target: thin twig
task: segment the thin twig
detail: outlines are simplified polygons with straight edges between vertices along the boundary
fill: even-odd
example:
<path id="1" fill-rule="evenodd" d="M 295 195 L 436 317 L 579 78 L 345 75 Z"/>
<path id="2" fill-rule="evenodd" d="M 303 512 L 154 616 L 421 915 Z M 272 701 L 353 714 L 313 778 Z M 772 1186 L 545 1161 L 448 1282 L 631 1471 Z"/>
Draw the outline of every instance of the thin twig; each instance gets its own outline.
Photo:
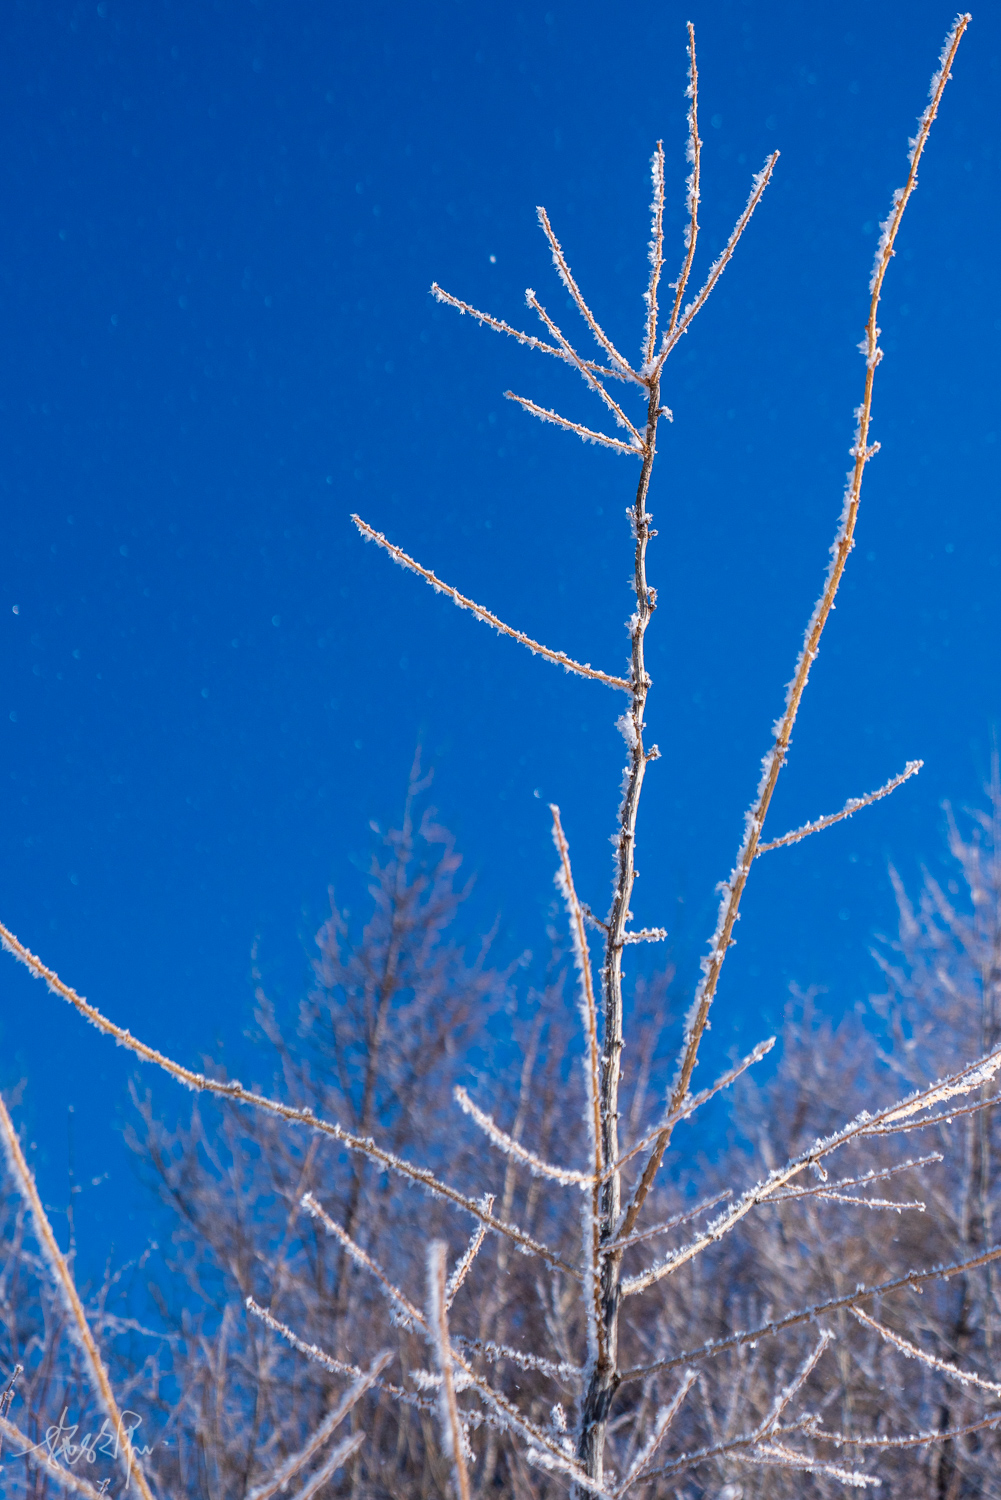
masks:
<path id="1" fill-rule="evenodd" d="M 540 205 L 537 209 L 539 221 L 548 240 L 557 271 L 599 345 L 605 350 L 614 365 L 620 366 L 624 374 L 633 378 L 638 383 L 644 383 L 639 375 L 634 372 L 628 362 L 619 352 L 600 326 L 584 299 L 571 272 L 563 251 L 553 231 L 545 208 Z"/>
<path id="2" fill-rule="evenodd" d="M 24 1156 L 18 1136 L 4 1101 L 0 1095 L 0 1134 L 9 1169 L 33 1218 L 37 1239 L 57 1290 L 69 1315 L 68 1327 L 84 1357 L 99 1403 L 111 1424 L 121 1453 L 127 1484 L 133 1475 L 143 1500 L 153 1500 L 152 1493 L 133 1450 L 130 1430 L 123 1421 L 104 1362 L 89 1326 L 83 1306 L 69 1267 L 61 1251 L 41 1201 L 34 1177 Z"/>
<path id="3" fill-rule="evenodd" d="M 565 351 L 568 360 L 574 364 L 590 389 L 600 396 L 619 424 L 632 435 L 634 442 L 637 446 L 642 445 L 642 438 L 636 428 L 616 401 L 610 395 L 570 344 L 554 321 L 539 302 L 534 291 L 530 288 L 525 291 L 527 306 L 532 307 L 553 336 Z"/>
<path id="4" fill-rule="evenodd" d="M 820 818 L 784 835 L 780 838 L 757 846 L 756 856 L 777 848 L 793 843 L 829 827 L 890 794 L 912 776 L 918 773 L 925 763 L 921 760 L 907 762 L 904 770 L 879 788 L 860 797 L 849 799 L 841 811 Z"/>
<path id="5" fill-rule="evenodd" d="M 711 268 L 706 281 L 694 300 L 685 309 L 678 322 L 665 333 L 664 340 L 654 366 L 659 374 L 669 354 L 688 330 L 698 313 L 705 304 L 731 258 L 742 235 L 755 211 L 770 180 L 780 153 L 776 150 L 768 158 L 761 172 L 754 176 L 748 201 L 733 230 L 723 252 Z"/>
<path id="6" fill-rule="evenodd" d="M 154 1064 L 190 1089 L 212 1093 L 238 1103 L 248 1105 L 333 1138 L 351 1150 L 359 1152 L 412 1183 L 470 1213 L 476 1219 L 516 1243 L 524 1250 L 540 1256 L 547 1264 L 575 1278 L 579 1274 L 556 1253 L 514 1225 L 504 1223 L 475 1200 L 436 1178 L 431 1171 L 417 1166 L 378 1146 L 372 1138 L 363 1138 L 315 1115 L 311 1109 L 289 1106 L 244 1088 L 237 1080 L 217 1081 L 176 1063 L 110 1020 L 62 980 L 0 923 L 0 943 L 36 977 L 43 980 L 51 991 L 64 999 L 98 1029 L 148 1063 Z"/>
<path id="7" fill-rule="evenodd" d="M 505 322 L 477 309 L 443 290 L 437 283 L 432 283 L 431 293 L 438 301 L 454 308 L 462 314 L 467 314 L 485 326 L 513 337 L 519 342 L 535 350 L 548 354 L 568 363 L 572 363 L 563 350 L 516 329 Z M 603 366 L 595 362 L 584 360 L 583 365 L 594 374 L 621 380 L 630 380 L 632 376 L 618 369 Z"/>
<path id="8" fill-rule="evenodd" d="M 524 634 L 507 625 L 489 611 L 439 579 L 431 570 L 426 569 L 398 547 L 356 515 L 350 518 L 364 537 L 382 547 L 398 564 L 422 577 L 436 591 L 448 596 L 461 608 L 468 610 L 485 623 L 523 645 L 534 653 L 570 671 L 628 692 L 631 686 L 626 680 L 594 669 L 588 664 L 578 663 L 561 652 L 553 651 Z"/>
<path id="9" fill-rule="evenodd" d="M 620 1383 L 625 1384 L 748 1345 L 753 1345 L 763 1338 L 775 1336 L 795 1326 L 813 1322 L 820 1317 L 897 1290 L 920 1286 L 928 1282 L 946 1279 L 972 1271 L 1001 1259 L 1001 1245 L 997 1245 L 972 1258 L 947 1266 L 909 1272 L 901 1276 L 870 1287 L 859 1286 L 853 1292 L 835 1297 L 748 1330 L 715 1340 L 647 1365 L 634 1367 L 621 1373 Z"/>
<path id="10" fill-rule="evenodd" d="M 694 27 L 689 21 L 689 83 L 686 92 L 690 102 L 688 118 L 689 133 L 687 153 L 692 169 L 686 185 L 689 222 L 686 228 L 686 256 L 675 288 L 676 294 L 668 330 L 669 336 L 676 330 L 683 296 L 689 279 L 699 231 L 698 214 L 700 196 L 701 140 L 698 133 L 698 76 L 696 59 Z M 647 365 L 654 359 L 655 333 L 651 333 L 648 342 Z"/>
<path id="11" fill-rule="evenodd" d="M 858 1321 L 877 1332 L 882 1338 L 910 1358 L 920 1362 L 962 1385 L 975 1387 L 1001 1397 L 1001 1384 L 987 1380 L 973 1372 L 960 1369 L 953 1364 L 928 1353 L 904 1338 L 893 1330 L 872 1318 L 856 1306 L 850 1309 Z"/>
<path id="12" fill-rule="evenodd" d="M 446 1244 L 436 1239 L 427 1248 L 427 1318 L 437 1367 L 441 1378 L 440 1399 L 440 1420 L 445 1454 L 451 1461 L 457 1500 L 470 1500 L 470 1487 L 454 1381 L 454 1362 L 449 1332 L 445 1297 L 446 1279 Z"/>
<path id="13" fill-rule="evenodd" d="M 643 459 L 643 448 L 638 444 L 631 444 L 595 431 L 581 424 L 568 419 L 551 409 L 544 408 L 527 398 L 518 395 L 509 390 L 504 393 L 506 399 L 514 401 L 541 420 L 552 424 L 574 433 L 586 442 L 608 447 L 618 452 Z"/>

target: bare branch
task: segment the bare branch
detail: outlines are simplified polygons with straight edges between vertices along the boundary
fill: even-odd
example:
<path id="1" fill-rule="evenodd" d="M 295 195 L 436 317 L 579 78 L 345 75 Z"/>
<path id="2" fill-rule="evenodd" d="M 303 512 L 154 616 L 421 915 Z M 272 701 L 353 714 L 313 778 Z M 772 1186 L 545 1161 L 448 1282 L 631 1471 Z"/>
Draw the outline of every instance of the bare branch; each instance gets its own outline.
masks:
<path id="1" fill-rule="evenodd" d="M 641 447 L 643 440 L 639 432 L 616 401 L 610 395 L 565 338 L 561 331 L 539 302 L 534 291 L 529 288 L 526 292 L 526 303 L 532 307 L 582 376 L 589 387 L 597 393 L 614 416 L 618 424 L 630 433 L 636 445 Z"/>
<path id="2" fill-rule="evenodd" d="M 859 1322 L 875 1331 L 885 1340 L 907 1356 L 939 1372 L 949 1379 L 966 1386 L 972 1386 L 989 1392 L 994 1395 L 1001 1396 L 1001 1384 L 987 1380 L 973 1372 L 963 1370 L 948 1361 L 939 1358 L 924 1351 L 856 1307 L 852 1307 L 851 1312 Z"/>
<path id="3" fill-rule="evenodd" d="M 60 1249 L 41 1201 L 35 1180 L 22 1151 L 20 1141 L 4 1101 L 0 1095 L 0 1138 L 10 1172 L 26 1205 L 31 1211 L 38 1243 L 56 1288 L 68 1315 L 67 1328 L 83 1355 L 95 1395 L 112 1428 L 118 1442 L 127 1484 L 133 1476 L 143 1500 L 153 1500 L 152 1493 L 136 1457 L 131 1438 L 131 1430 L 124 1421 L 116 1400 L 105 1364 L 89 1326 L 81 1300 L 67 1262 Z"/>
<path id="4" fill-rule="evenodd" d="M 977 1269 L 1001 1259 L 1001 1245 L 997 1245 L 974 1257 L 951 1265 L 913 1271 L 871 1287 L 859 1287 L 853 1292 L 835 1297 L 753 1328 L 702 1345 L 644 1366 L 638 1366 L 624 1371 L 620 1377 L 620 1385 L 638 1380 L 747 1345 L 753 1345 L 763 1338 L 777 1335 L 792 1327 L 813 1322 L 820 1317 L 897 1290 L 921 1286 L 928 1282 L 947 1279 Z"/>
<path id="5" fill-rule="evenodd" d="M 686 1396 L 697 1378 L 695 1370 L 686 1370 L 683 1375 L 678 1389 L 668 1406 L 659 1411 L 653 1425 L 651 1436 L 639 1453 L 616 1492 L 617 1500 L 634 1484 L 644 1476 L 644 1472 L 652 1462 L 660 1445 L 667 1434 Z"/>
<path id="6" fill-rule="evenodd" d="M 550 1179 L 564 1185 L 591 1185 L 595 1180 L 593 1175 L 557 1166 L 544 1161 L 499 1127 L 492 1118 L 473 1103 L 464 1087 L 456 1086 L 453 1091 L 453 1096 L 462 1108 L 475 1122 L 495 1145 L 506 1154 L 523 1163 L 533 1175 Z"/>
<path id="7" fill-rule="evenodd" d="M 438 301 L 456 309 L 462 314 L 468 314 L 483 325 L 513 337 L 519 342 L 535 350 L 548 354 L 568 363 L 574 363 L 563 350 L 516 329 L 505 322 L 475 308 L 443 290 L 437 283 L 432 283 L 431 293 Z M 594 374 L 626 381 L 632 379 L 631 375 L 615 368 L 606 367 L 591 361 L 583 360 L 583 366 Z"/>
<path id="8" fill-rule="evenodd" d="M 770 180 L 780 153 L 776 151 L 769 156 L 761 172 L 754 176 L 748 201 L 722 253 L 711 267 L 707 280 L 693 302 L 688 305 L 679 319 L 665 335 L 663 343 L 655 362 L 655 367 L 659 374 L 667 357 L 691 325 L 698 313 L 705 304 L 732 256 L 739 240 L 753 215 Z"/>
<path id="9" fill-rule="evenodd" d="M 652 235 L 649 245 L 649 258 L 651 269 L 647 290 L 644 294 L 647 310 L 643 362 L 644 371 L 652 361 L 656 347 L 658 312 L 658 289 L 664 261 L 663 250 L 663 217 L 665 194 L 663 141 L 658 141 L 651 164 L 653 195 L 651 207 Z"/>
<path id="10" fill-rule="evenodd" d="M 619 366 L 624 374 L 643 384 L 641 377 L 634 372 L 626 359 L 621 355 L 601 328 L 585 301 L 575 281 L 560 245 L 553 231 L 545 209 L 540 206 L 537 210 L 538 218 L 549 243 L 554 263 L 559 275 L 599 345 L 604 349 L 615 366 Z"/>
<path id="11" fill-rule="evenodd" d="M 680 1213 L 653 1227 L 625 1238 L 612 1241 L 609 1245 L 603 1248 L 603 1254 L 621 1251 L 667 1232 L 692 1220 L 711 1208 L 733 1196 L 733 1190 L 728 1188 L 704 1200 L 690 1210 Z"/>
<path id="12" fill-rule="evenodd" d="M 761 1042 L 748 1054 L 723 1074 L 709 1087 L 697 1095 L 687 1097 L 681 1105 L 616 1161 L 612 1170 L 617 1171 L 649 1147 L 658 1143 L 665 1133 L 671 1131 L 677 1123 L 689 1117 L 699 1108 L 724 1089 L 728 1087 L 750 1067 L 759 1061 L 771 1051 L 775 1044 L 775 1036 Z M 636 1222 L 631 1205 L 626 1211 L 626 1218 Z"/>
<path id="13" fill-rule="evenodd" d="M 445 1453 L 451 1461 L 456 1500 L 470 1500 L 470 1488 L 454 1382 L 454 1365 L 449 1333 L 445 1298 L 446 1276 L 446 1244 L 437 1239 L 429 1244 L 427 1252 L 427 1279 L 428 1283 L 427 1324 L 441 1382 L 440 1395 L 440 1422 Z"/>
<path id="14" fill-rule="evenodd" d="M 686 256 L 675 289 L 676 294 L 668 331 L 672 335 L 677 327 L 683 296 L 689 279 L 699 231 L 698 214 L 700 199 L 701 140 L 698 133 L 698 80 L 694 28 L 689 21 L 689 81 L 686 94 L 690 101 L 688 120 L 689 129 L 687 155 L 692 167 L 686 186 L 689 222 L 686 228 Z M 648 338 L 647 365 L 653 361 L 655 349 L 655 340 Z"/>
<path id="15" fill-rule="evenodd" d="M 888 795 L 912 776 L 918 773 L 925 763 L 920 760 L 907 762 L 904 770 L 881 787 L 860 797 L 849 799 L 841 811 L 808 823 L 778 839 L 758 845 L 756 851 L 757 856 L 769 851 L 798 841 L 812 834 L 823 830 Z"/>
<path id="16" fill-rule="evenodd" d="M 506 399 L 512 400 L 520 404 L 523 408 L 543 421 L 551 423 L 576 434 L 584 441 L 608 447 L 618 452 L 643 459 L 643 448 L 594 431 L 580 424 L 565 418 L 551 409 L 542 408 L 532 401 L 508 390 L 504 393 Z"/>
<path id="17" fill-rule="evenodd" d="M 453 1270 L 445 1289 L 445 1302 L 446 1310 L 450 1308 L 484 1242 L 486 1234 L 486 1226 L 481 1223 L 476 1228 L 463 1255 Z M 484 1194 L 482 1201 L 484 1207 L 488 1212 L 493 1208 L 494 1196 L 490 1194 Z"/>
<path id="18" fill-rule="evenodd" d="M 65 1000 L 98 1029 L 148 1063 L 152 1063 L 192 1090 L 209 1092 L 232 1101 L 251 1106 L 333 1138 L 351 1150 L 358 1151 L 398 1175 L 462 1209 L 487 1226 L 574 1278 L 579 1274 L 558 1255 L 518 1228 L 483 1210 L 478 1202 L 436 1178 L 429 1170 L 418 1167 L 380 1147 L 371 1138 L 363 1138 L 315 1115 L 312 1110 L 293 1107 L 246 1090 L 237 1080 L 216 1081 L 176 1063 L 114 1023 L 59 978 L 33 954 L 1 923 L 0 943 L 51 990 Z"/>
<path id="19" fill-rule="evenodd" d="M 562 667 L 566 670 L 629 692 L 630 684 L 625 679 L 606 674 L 585 664 L 578 663 L 561 652 L 552 651 L 521 632 L 511 628 L 490 612 L 442 581 L 431 571 L 425 568 L 356 515 L 352 515 L 353 522 L 364 537 L 382 547 L 398 564 L 422 577 L 436 591 L 446 595 L 461 608 L 468 610 L 485 623 L 528 648 L 532 652 Z"/>

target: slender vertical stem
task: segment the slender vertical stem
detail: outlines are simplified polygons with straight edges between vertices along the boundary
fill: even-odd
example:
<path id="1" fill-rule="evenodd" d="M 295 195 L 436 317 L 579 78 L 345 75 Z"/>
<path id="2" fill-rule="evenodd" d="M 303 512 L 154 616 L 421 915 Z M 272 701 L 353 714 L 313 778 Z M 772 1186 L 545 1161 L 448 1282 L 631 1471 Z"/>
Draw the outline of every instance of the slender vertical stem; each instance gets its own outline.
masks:
<path id="1" fill-rule="evenodd" d="M 656 593 L 646 582 L 646 549 L 653 534 L 646 502 L 656 449 L 656 431 L 661 409 L 659 374 L 648 383 L 649 394 L 643 464 L 631 517 L 634 536 L 634 585 L 636 607 L 630 623 L 631 651 L 631 706 L 620 722 L 629 749 L 616 838 L 616 878 L 606 937 L 603 970 L 603 1022 L 600 1109 L 602 1155 L 608 1163 L 618 1160 L 619 1092 L 623 1044 L 622 954 L 635 876 L 636 829 L 646 764 L 657 752 L 644 749 L 645 706 L 651 683 L 645 668 L 644 636 L 656 603 Z M 589 1375 L 581 1410 L 578 1456 L 591 1478 L 601 1484 L 609 1408 L 619 1383 L 617 1363 L 622 1264 L 621 1252 L 601 1256 L 599 1296 L 600 1312 L 599 1351 Z M 613 1172 L 602 1185 L 599 1200 L 599 1243 L 603 1248 L 616 1237 L 621 1207 L 621 1174 Z"/>

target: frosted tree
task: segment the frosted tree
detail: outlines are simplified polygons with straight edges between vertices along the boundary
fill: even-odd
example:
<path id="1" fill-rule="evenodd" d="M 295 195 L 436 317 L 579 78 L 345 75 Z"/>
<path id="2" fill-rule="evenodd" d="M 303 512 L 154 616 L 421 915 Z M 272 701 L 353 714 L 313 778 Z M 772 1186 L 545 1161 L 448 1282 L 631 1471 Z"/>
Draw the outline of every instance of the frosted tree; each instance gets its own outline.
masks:
<path id="1" fill-rule="evenodd" d="M 262 1113 L 364 1162 L 375 1179 L 411 1186 L 427 1195 L 423 1240 L 398 1247 L 392 1267 L 378 1259 L 355 1214 L 334 1215 L 321 1177 L 302 1190 L 296 1209 L 385 1303 L 403 1343 L 423 1356 L 398 1375 L 370 1347 L 324 1349 L 308 1327 L 292 1327 L 252 1295 L 246 1308 L 267 1330 L 356 1393 L 375 1390 L 435 1423 L 455 1500 L 467 1500 L 500 1447 L 527 1495 L 537 1482 L 616 1500 L 641 1487 L 767 1470 L 773 1484 L 878 1485 L 872 1463 L 883 1450 L 952 1440 L 949 1422 L 884 1431 L 855 1425 L 850 1407 L 833 1426 L 825 1416 L 840 1368 L 874 1336 L 908 1359 L 935 1359 L 881 1311 L 897 1292 L 954 1278 L 1001 1256 L 1001 1245 L 943 1265 L 917 1267 L 687 1342 L 690 1321 L 670 1318 L 667 1288 L 691 1283 L 764 1207 L 808 1198 L 855 1213 L 898 1213 L 918 1205 L 886 1195 L 897 1168 L 852 1153 L 987 1105 L 1001 1059 L 996 1041 L 931 1084 L 919 1081 L 904 1097 L 866 1107 L 812 1139 L 782 1164 L 768 1162 L 687 1210 L 664 1217 L 663 1168 L 675 1131 L 768 1053 L 769 1038 L 700 1091 L 692 1091 L 696 1066 L 744 892 L 758 857 L 821 831 L 893 791 L 921 767 L 913 761 L 879 788 L 778 838 L 764 838 L 766 821 L 810 675 L 854 542 L 866 466 L 878 448 L 871 435 L 874 380 L 882 357 L 877 320 L 883 286 L 920 164 L 969 16 L 959 16 L 948 34 L 908 156 L 907 175 L 880 230 L 861 351 L 866 367 L 848 481 L 825 575 L 762 767 L 688 1016 L 670 1087 L 657 1110 L 623 1134 L 621 1053 L 624 1045 L 623 954 L 627 945 L 663 941 L 664 929 L 635 929 L 630 909 L 643 782 L 659 751 L 643 739 L 651 682 L 643 654 L 657 599 L 646 570 L 653 530 L 648 501 L 660 423 L 672 417 L 662 398 L 668 361 L 716 287 L 775 174 L 777 153 L 767 159 L 722 252 L 691 295 L 699 240 L 701 149 L 694 31 L 689 27 L 687 227 L 680 271 L 664 297 L 665 155 L 659 143 L 653 158 L 652 236 L 640 354 L 632 363 L 598 323 L 543 208 L 538 217 L 558 276 L 597 348 L 593 357 L 579 353 L 533 290 L 525 296 L 543 331 L 530 335 L 434 286 L 439 301 L 577 372 L 602 409 L 603 428 L 590 428 L 510 392 L 526 413 L 638 463 L 639 477 L 630 510 L 634 567 L 629 663 L 621 674 L 601 670 L 530 638 L 439 578 L 359 516 L 359 532 L 461 607 L 545 660 L 626 697 L 618 725 L 626 745 L 611 908 L 599 919 L 579 897 L 559 808 L 552 808 L 557 884 L 565 906 L 576 973 L 583 1073 L 552 1099 L 564 1129 L 533 1141 L 522 1117 L 510 1131 L 499 1122 L 491 1102 L 456 1086 L 455 1104 L 495 1154 L 472 1189 L 450 1175 L 447 1142 L 429 1165 L 394 1148 L 370 1123 L 353 1127 L 293 1099 L 279 1098 L 181 1066 L 103 1015 L 2 927 L 7 949 L 106 1035 L 190 1088 Z M 485 1336 L 476 1271 L 488 1241 L 532 1262 L 531 1299 L 517 1323 L 520 1346 Z M 333 1476 L 342 1446 L 320 1459 L 334 1422 L 334 1412 L 254 1496 L 269 1495 L 309 1468 L 304 1497 Z M 531 1178 L 548 1209 L 517 1221 L 512 1193 L 496 1193 L 498 1172 Z M 988 1405 L 964 1430 L 995 1424 L 997 1384 L 955 1365 L 950 1372 Z M 734 1373 L 722 1410 L 703 1374 L 707 1364 L 732 1359 Z M 576 1140 L 581 1098 L 587 1127 L 581 1156 L 561 1161 L 548 1142 Z M 762 1340 L 779 1348 L 762 1380 L 745 1378 Z M 472 1232 L 456 1255 L 453 1215 Z M 96 1348 L 93 1375 L 104 1392 Z M 934 1158 L 908 1160 L 911 1173 Z"/>

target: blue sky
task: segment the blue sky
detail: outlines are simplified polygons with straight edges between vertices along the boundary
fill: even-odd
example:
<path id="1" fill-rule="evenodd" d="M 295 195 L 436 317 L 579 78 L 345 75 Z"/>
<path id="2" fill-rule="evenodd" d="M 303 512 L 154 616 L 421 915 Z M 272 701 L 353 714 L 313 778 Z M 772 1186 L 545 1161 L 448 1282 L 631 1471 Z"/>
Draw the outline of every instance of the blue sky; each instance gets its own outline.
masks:
<path id="1" fill-rule="evenodd" d="M 0 291 L 0 488 L 6 538 L 0 580 L 0 916 L 105 1012 L 189 1063 L 211 1049 L 239 1062 L 252 1005 L 251 948 L 280 1004 L 295 1005 L 331 883 L 356 903 L 371 829 L 397 816 L 416 742 L 436 768 L 435 801 L 478 879 L 470 920 L 485 927 L 500 913 L 500 949 L 543 953 L 554 866 L 545 803 L 560 802 L 583 895 L 604 905 L 622 751 L 614 692 L 566 676 L 496 637 L 360 542 L 347 518 L 355 510 L 443 577 L 550 645 L 618 672 L 625 663 L 632 466 L 529 419 L 502 397 L 508 387 L 593 422 L 569 375 L 431 302 L 430 281 L 520 324 L 528 284 L 572 327 L 534 216 L 544 203 L 601 321 L 630 349 L 640 341 L 652 145 L 666 142 L 669 247 L 681 258 L 686 18 L 697 24 L 705 147 L 700 272 L 721 246 L 768 151 L 782 150 L 774 182 L 722 285 L 669 366 L 664 395 L 676 418 L 663 436 L 651 500 L 660 532 L 648 562 L 661 602 L 649 636 L 650 732 L 665 754 L 648 776 L 635 907 L 640 923 L 665 923 L 686 985 L 713 924 L 715 882 L 727 874 L 836 523 L 864 369 L 859 353 L 872 253 L 952 12 L 934 3 L 527 4 L 107 3 L 8 6 L 0 20 Z M 868 946 L 893 920 L 887 860 L 911 879 L 942 856 L 942 799 L 977 799 L 998 714 L 998 115 L 1001 14 L 984 6 L 964 42 L 887 283 L 873 431 L 883 445 L 867 476 L 857 548 L 813 678 L 772 817 L 772 837 L 879 783 L 917 756 L 926 770 L 887 803 L 757 868 L 717 1008 L 714 1045 L 756 1041 L 781 1011 L 790 982 L 826 986 L 831 1006 L 853 1005 L 875 982 Z M 75 1105 L 81 1175 L 110 1177 L 88 1194 L 85 1217 L 97 1256 L 139 1203 L 118 1137 L 131 1064 L 7 962 L 0 979 L 1 1081 L 22 1077 L 47 1199 L 62 1201 L 66 1104 Z"/>

